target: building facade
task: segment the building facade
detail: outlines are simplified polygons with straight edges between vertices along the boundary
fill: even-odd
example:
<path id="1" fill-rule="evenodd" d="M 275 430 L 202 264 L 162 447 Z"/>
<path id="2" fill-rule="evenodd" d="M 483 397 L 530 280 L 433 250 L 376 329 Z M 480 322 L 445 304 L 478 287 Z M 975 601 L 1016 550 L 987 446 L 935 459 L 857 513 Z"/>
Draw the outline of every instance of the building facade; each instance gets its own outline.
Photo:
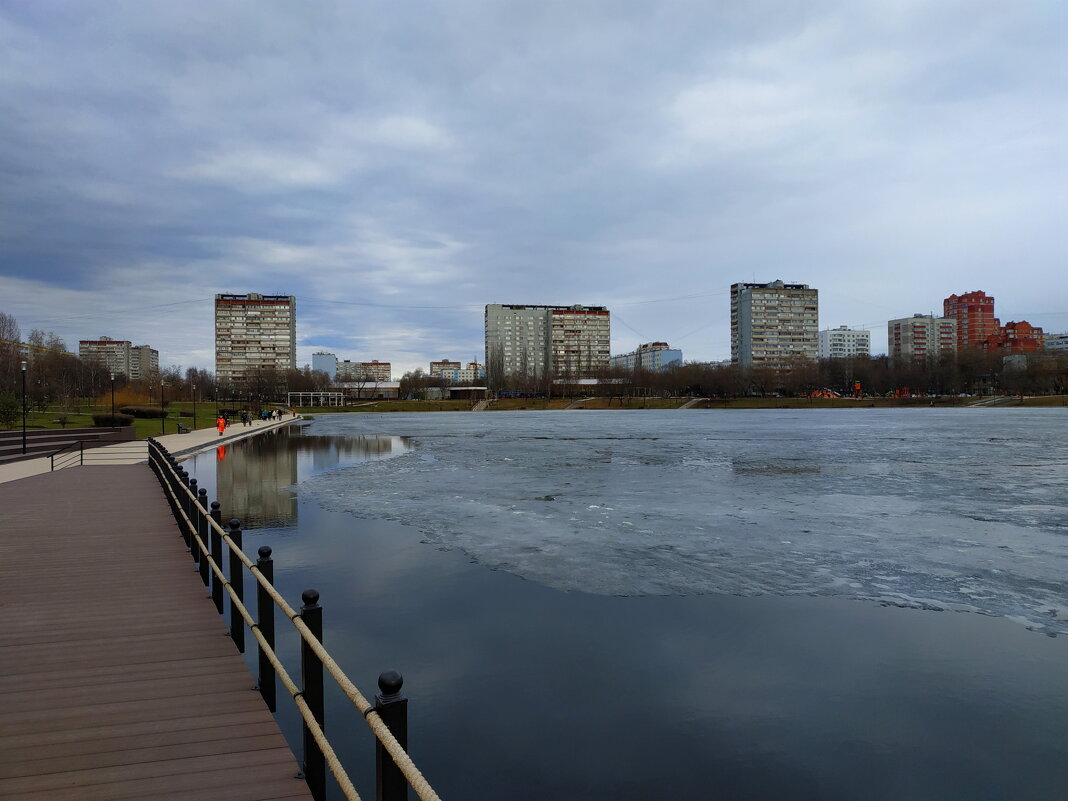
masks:
<path id="1" fill-rule="evenodd" d="M 957 350 L 961 351 L 970 348 L 981 348 L 983 342 L 998 332 L 999 323 L 994 314 L 994 298 L 983 291 L 974 291 L 959 295 L 953 294 L 943 301 L 943 317 L 956 319 L 957 335 Z"/>
<path id="2" fill-rule="evenodd" d="M 129 377 L 133 380 L 152 378 L 159 373 L 159 351 L 147 345 L 130 347 L 130 368 Z"/>
<path id="3" fill-rule="evenodd" d="M 1042 328 L 1033 326 L 1026 321 L 1015 322 L 1011 321 L 1003 326 L 999 326 L 995 333 L 986 338 L 979 346 L 985 351 L 1006 354 L 1017 354 L 1036 353 L 1045 349 L 1045 338 Z"/>
<path id="4" fill-rule="evenodd" d="M 744 367 L 768 367 L 782 370 L 799 358 L 816 359 L 818 354 L 818 290 L 802 284 L 787 284 L 779 279 L 768 283 L 736 283 L 731 286 L 731 363 Z"/>
<path id="5" fill-rule="evenodd" d="M 104 335 L 95 340 L 79 340 L 79 357 L 85 361 L 95 361 L 105 365 L 111 373 L 124 375 L 131 379 L 131 341 L 119 341 Z"/>
<path id="6" fill-rule="evenodd" d="M 818 343 L 818 355 L 819 359 L 846 358 L 860 356 L 870 356 L 870 332 L 865 330 L 853 329 L 843 326 L 833 329 L 826 329 L 819 332 Z"/>
<path id="7" fill-rule="evenodd" d="M 671 349 L 667 342 L 654 342 L 640 345 L 636 350 L 629 353 L 612 356 L 610 360 L 610 367 L 632 370 L 638 369 L 659 372 L 682 364 L 682 351 L 677 349 Z"/>
<path id="8" fill-rule="evenodd" d="M 888 321 L 888 355 L 891 362 L 910 361 L 923 361 L 936 358 L 943 355 L 957 353 L 957 343 L 956 320 L 948 317 L 935 317 L 931 315 L 916 314 L 909 318 L 902 318 Z"/>
<path id="9" fill-rule="evenodd" d="M 539 376 L 550 370 L 556 374 L 581 375 L 608 366 L 610 355 L 610 313 L 606 307 L 490 304 L 485 307 L 485 342 L 487 371 L 494 376 L 516 375 Z"/>
<path id="10" fill-rule="evenodd" d="M 475 362 L 470 362 L 465 365 L 458 361 L 443 360 L 430 363 L 430 377 L 439 377 L 453 384 L 480 381 L 485 379 L 486 371 L 484 366 Z"/>
<path id="11" fill-rule="evenodd" d="M 241 382 L 248 373 L 268 369 L 282 371 L 296 368 L 296 302 L 294 296 L 279 296 L 250 293 L 246 295 L 221 294 L 215 295 L 215 309 L 216 379 L 221 382 Z"/>
<path id="12" fill-rule="evenodd" d="M 335 354 L 327 352 L 315 352 L 312 357 L 312 370 L 326 373 L 331 381 L 335 380 L 337 372 L 338 361 Z"/>
<path id="13" fill-rule="evenodd" d="M 374 360 L 368 362 L 344 360 L 337 363 L 337 381 L 373 382 L 387 382 L 391 380 L 391 363 Z"/>
<path id="14" fill-rule="evenodd" d="M 1043 339 L 1046 350 L 1051 351 L 1068 351 L 1068 333 L 1063 333 L 1059 334 L 1054 334 L 1044 335 Z"/>

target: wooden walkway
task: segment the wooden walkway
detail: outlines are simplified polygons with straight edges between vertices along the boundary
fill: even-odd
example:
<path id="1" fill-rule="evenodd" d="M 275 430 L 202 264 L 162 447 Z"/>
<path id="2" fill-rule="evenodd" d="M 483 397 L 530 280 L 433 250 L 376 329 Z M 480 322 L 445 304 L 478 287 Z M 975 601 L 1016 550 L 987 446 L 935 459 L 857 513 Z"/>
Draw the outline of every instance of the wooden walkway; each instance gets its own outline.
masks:
<path id="1" fill-rule="evenodd" d="M 199 579 L 157 481 L 147 465 L 72 468 L 0 484 L 0 798 L 27 801 L 83 801 L 128 799 L 249 801 L 311 798 L 294 758 L 258 692 L 251 690 L 254 682 Z"/>

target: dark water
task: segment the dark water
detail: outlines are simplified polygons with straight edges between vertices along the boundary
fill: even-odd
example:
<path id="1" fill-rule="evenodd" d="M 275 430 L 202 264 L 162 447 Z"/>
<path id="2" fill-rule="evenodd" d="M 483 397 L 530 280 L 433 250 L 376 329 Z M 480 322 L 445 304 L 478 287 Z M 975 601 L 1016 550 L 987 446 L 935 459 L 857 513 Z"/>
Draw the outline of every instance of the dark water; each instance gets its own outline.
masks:
<path id="1" fill-rule="evenodd" d="M 292 485 L 314 473 L 393 455 L 413 445 L 397 437 L 307 437 L 295 430 L 229 447 L 221 463 L 214 452 L 196 458 L 193 473 L 223 503 L 224 515 L 258 521 L 245 537 L 249 554 L 265 543 L 275 549 L 277 585 L 296 606 L 301 590 L 315 586 L 323 596 L 326 646 L 368 696 L 380 670 L 401 670 L 410 702 L 410 753 L 445 799 L 1044 799 L 1068 799 L 1068 638 L 1043 636 L 1000 617 L 894 608 L 836 598 L 737 597 L 720 595 L 617 597 L 558 590 L 474 563 L 461 553 L 427 544 L 413 527 L 324 510 L 300 497 Z M 374 798 L 373 740 L 358 715 L 336 694 L 328 698 L 327 729 L 363 797 Z M 297 719 L 286 699 L 280 699 L 279 718 L 292 744 L 299 743 Z M 292 637 L 280 648 L 288 664 L 298 664 Z"/>

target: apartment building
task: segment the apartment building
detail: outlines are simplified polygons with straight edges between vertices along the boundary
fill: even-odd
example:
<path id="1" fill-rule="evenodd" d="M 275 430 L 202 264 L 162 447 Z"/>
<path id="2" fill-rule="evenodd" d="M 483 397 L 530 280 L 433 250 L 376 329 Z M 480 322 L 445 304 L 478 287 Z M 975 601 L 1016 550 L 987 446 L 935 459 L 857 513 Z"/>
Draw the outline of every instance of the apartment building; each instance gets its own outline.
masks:
<path id="1" fill-rule="evenodd" d="M 337 363 L 337 381 L 387 382 L 391 380 L 391 363 L 375 360 L 369 361 L 356 361 L 344 360 Z"/>
<path id="2" fill-rule="evenodd" d="M 577 305 L 565 306 L 503 304 L 488 304 L 485 308 L 485 341 L 487 370 L 494 375 L 540 375 L 548 371 L 561 375 L 581 376 L 608 365 L 610 356 L 610 313 L 606 307 Z"/>
<path id="3" fill-rule="evenodd" d="M 865 330 L 853 329 L 846 326 L 841 326 L 834 329 L 826 329 L 819 332 L 818 343 L 818 355 L 819 359 L 846 358 L 858 356 L 870 356 L 870 332 Z"/>
<path id="4" fill-rule="evenodd" d="M 1002 326 L 999 325 L 996 331 L 980 343 L 981 350 L 1006 354 L 1036 353 L 1046 348 L 1045 338 L 1043 329 L 1032 325 L 1026 321 L 1015 322 L 1011 321 Z"/>
<path id="5" fill-rule="evenodd" d="M 731 362 L 742 367 L 768 367 L 782 370 L 799 358 L 816 359 L 818 354 L 818 290 L 803 284 L 787 284 L 779 279 L 768 283 L 736 283 L 731 286 Z"/>
<path id="6" fill-rule="evenodd" d="M 999 322 L 994 315 L 994 298 L 983 291 L 974 291 L 959 295 L 954 294 L 943 300 L 944 317 L 955 319 L 957 331 L 957 350 L 961 351 L 970 348 L 980 348 L 985 340 L 998 332 Z"/>
<path id="7" fill-rule="evenodd" d="M 610 367 L 631 370 L 639 369 L 657 372 L 663 371 L 672 366 L 682 365 L 682 350 L 670 348 L 667 342 L 653 342 L 640 345 L 636 350 L 628 353 L 612 356 L 610 360 Z"/>
<path id="8" fill-rule="evenodd" d="M 902 318 L 888 321 L 888 356 L 892 362 L 912 360 L 917 361 L 936 358 L 945 354 L 957 353 L 957 343 L 956 320 L 948 317 L 935 317 L 931 315 L 916 314 L 909 318 Z"/>
<path id="9" fill-rule="evenodd" d="M 296 297 L 250 293 L 245 295 L 231 294 L 219 294 L 215 296 L 215 354 L 216 377 L 221 383 L 242 381 L 247 374 L 259 370 L 272 369 L 282 371 L 296 368 Z"/>
<path id="10" fill-rule="evenodd" d="M 1068 351 L 1068 333 L 1063 333 L 1059 334 L 1052 334 L 1044 335 L 1043 342 L 1045 349 L 1049 351 Z"/>
<path id="11" fill-rule="evenodd" d="M 104 364 L 112 374 L 124 375 L 131 380 L 154 377 L 158 372 L 159 356 L 158 351 L 147 345 L 133 346 L 129 340 L 116 340 L 104 335 L 95 340 L 79 340 L 79 357 L 86 361 L 94 361 Z"/>
<path id="12" fill-rule="evenodd" d="M 486 375 L 485 366 L 472 361 L 464 365 L 459 361 L 442 360 L 435 362 L 430 362 L 430 377 L 439 377 L 453 384 L 466 383 L 484 380 Z"/>

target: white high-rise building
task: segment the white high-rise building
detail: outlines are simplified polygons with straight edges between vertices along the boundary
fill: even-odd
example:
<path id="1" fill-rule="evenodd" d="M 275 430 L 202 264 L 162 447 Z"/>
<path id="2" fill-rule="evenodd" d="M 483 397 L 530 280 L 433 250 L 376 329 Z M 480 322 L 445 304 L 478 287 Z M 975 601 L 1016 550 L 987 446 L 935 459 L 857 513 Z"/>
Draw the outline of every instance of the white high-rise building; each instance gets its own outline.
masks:
<path id="1" fill-rule="evenodd" d="M 819 332 L 818 347 L 818 355 L 819 359 L 838 358 L 845 358 L 857 356 L 870 356 L 870 332 L 866 330 L 852 329 L 846 326 L 841 326 L 835 329 L 827 329 Z"/>
<path id="2" fill-rule="evenodd" d="M 219 382 L 241 381 L 247 373 L 270 369 L 282 371 L 296 368 L 296 328 L 295 297 L 266 295 L 251 293 L 245 295 L 221 294 L 215 295 L 215 309 L 216 377 Z"/>
<path id="3" fill-rule="evenodd" d="M 802 284 L 787 284 L 780 280 L 767 283 L 736 283 L 731 286 L 731 363 L 744 367 L 769 367 L 777 369 L 787 368 L 798 358 L 816 359 L 818 352 L 818 290 Z"/>
<path id="4" fill-rule="evenodd" d="M 606 307 L 490 304 L 485 307 L 485 341 L 487 370 L 493 378 L 506 375 L 520 375 L 537 376 L 549 371 L 559 376 L 581 377 L 608 365 L 610 356 L 610 313 Z"/>
<path id="5" fill-rule="evenodd" d="M 956 319 L 947 317 L 935 317 L 931 315 L 916 314 L 909 318 L 902 318 L 888 321 L 888 355 L 891 362 L 906 360 L 922 361 L 935 358 L 944 354 L 955 353 L 957 349 L 957 340 Z"/>

